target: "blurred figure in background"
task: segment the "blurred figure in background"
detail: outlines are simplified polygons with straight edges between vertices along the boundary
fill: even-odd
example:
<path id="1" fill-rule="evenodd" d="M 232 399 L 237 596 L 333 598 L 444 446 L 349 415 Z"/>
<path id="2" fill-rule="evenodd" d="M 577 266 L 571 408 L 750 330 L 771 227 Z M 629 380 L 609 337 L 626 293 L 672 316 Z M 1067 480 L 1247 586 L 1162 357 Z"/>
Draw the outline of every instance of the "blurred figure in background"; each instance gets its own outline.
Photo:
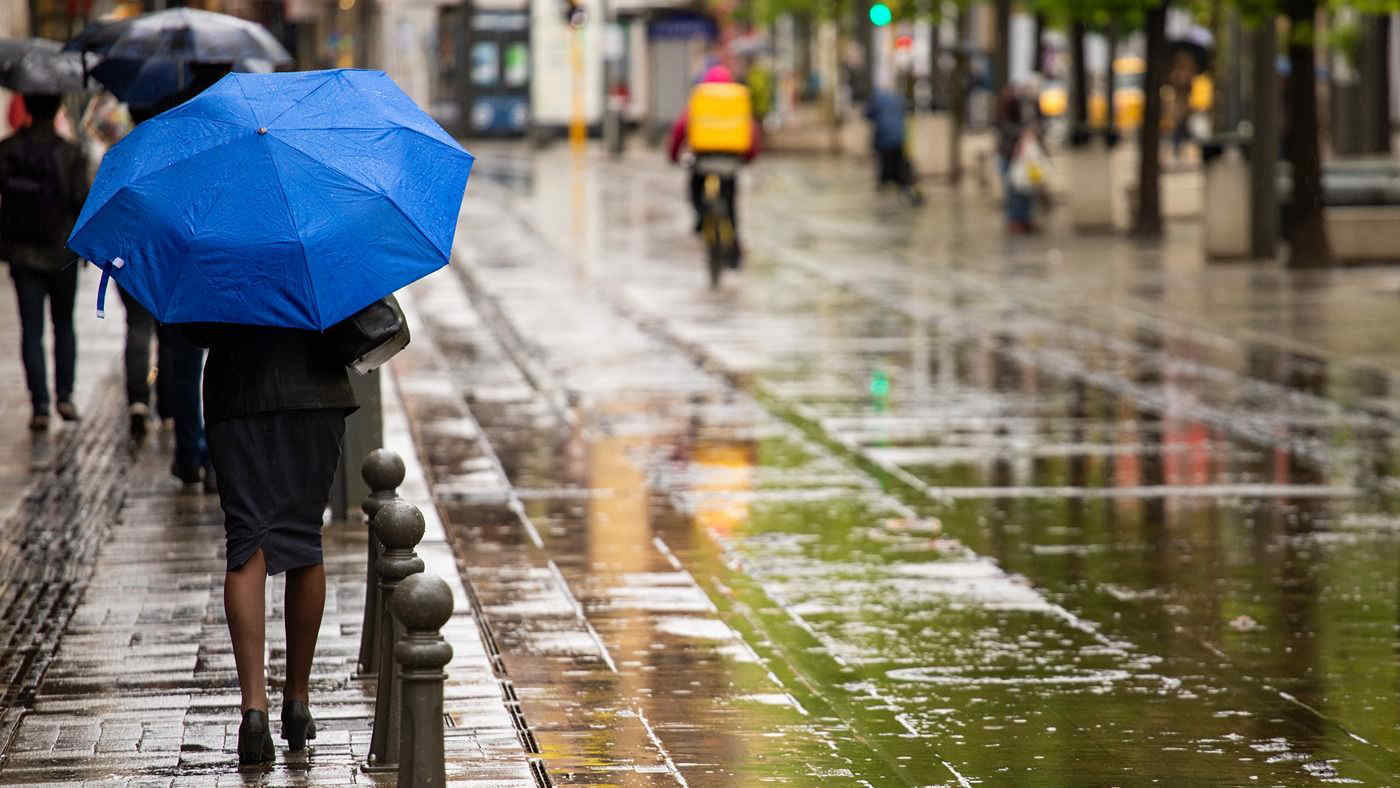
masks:
<path id="1" fill-rule="evenodd" d="M 916 185 L 916 176 L 906 151 L 906 129 L 905 104 L 901 97 L 887 89 L 877 89 L 866 108 L 865 117 L 871 122 L 873 129 L 872 139 L 877 162 L 877 190 L 888 184 L 893 184 L 903 192 L 914 205 L 923 203 L 923 198 Z"/>
<path id="2" fill-rule="evenodd" d="M 1027 144 L 1027 138 L 1037 134 L 1035 111 L 1015 86 L 1007 85 L 1002 91 L 997 103 L 996 120 L 998 162 L 1004 191 L 1004 206 L 1008 232 L 1015 234 L 1024 234 L 1036 231 L 1032 216 L 1032 194 L 1024 184 L 1019 184 L 1010 174 L 1016 158 Z"/>
<path id="3" fill-rule="evenodd" d="M 125 372 L 131 436 L 138 441 L 145 437 L 150 410 L 151 340 L 158 339 L 157 389 L 159 410 L 174 420 L 175 450 L 170 472 L 187 486 L 202 482 L 205 492 L 216 492 L 217 486 L 206 443 L 200 393 L 204 351 L 174 326 L 158 326 L 150 313 L 123 291 L 122 299 L 127 311 L 127 329 L 125 353 Z M 190 63 L 190 82 L 184 89 L 151 106 L 131 110 L 132 119 L 139 124 L 196 96 L 232 70 L 232 63 L 196 63 Z"/>
<path id="4" fill-rule="evenodd" d="M 53 323 L 56 409 L 65 422 L 80 420 L 73 400 L 76 366 L 76 339 L 73 322 L 78 273 L 75 255 L 66 249 L 66 240 L 87 196 L 89 186 L 87 162 L 80 148 L 59 136 L 54 126 L 61 100 L 57 95 L 30 95 L 23 99 L 31 121 L 0 143 L 0 239 L 0 258 L 9 262 L 21 320 L 21 354 L 32 405 L 30 431 L 41 432 L 48 430 L 51 404 L 43 342 L 45 301 Z"/>

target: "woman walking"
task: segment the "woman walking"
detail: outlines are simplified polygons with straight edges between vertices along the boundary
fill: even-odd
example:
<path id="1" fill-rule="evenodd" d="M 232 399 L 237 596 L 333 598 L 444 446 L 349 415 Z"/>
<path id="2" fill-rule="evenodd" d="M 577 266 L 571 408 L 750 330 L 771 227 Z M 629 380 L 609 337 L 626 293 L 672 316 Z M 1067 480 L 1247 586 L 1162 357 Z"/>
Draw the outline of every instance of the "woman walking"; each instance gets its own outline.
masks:
<path id="1" fill-rule="evenodd" d="M 264 590 L 267 576 L 285 573 L 286 680 L 281 706 L 281 734 L 291 752 L 300 751 L 316 733 L 310 709 L 309 678 L 325 600 L 325 574 L 322 559 L 321 526 L 333 479 L 340 457 L 346 416 L 357 407 L 345 368 L 328 349 L 321 333 L 295 329 L 205 324 L 188 328 L 190 339 L 210 349 L 204 377 L 207 442 L 225 520 L 227 555 L 224 601 L 241 693 L 241 720 L 238 747 L 240 765 L 264 763 L 274 758 L 264 660 L 265 630 Z"/>

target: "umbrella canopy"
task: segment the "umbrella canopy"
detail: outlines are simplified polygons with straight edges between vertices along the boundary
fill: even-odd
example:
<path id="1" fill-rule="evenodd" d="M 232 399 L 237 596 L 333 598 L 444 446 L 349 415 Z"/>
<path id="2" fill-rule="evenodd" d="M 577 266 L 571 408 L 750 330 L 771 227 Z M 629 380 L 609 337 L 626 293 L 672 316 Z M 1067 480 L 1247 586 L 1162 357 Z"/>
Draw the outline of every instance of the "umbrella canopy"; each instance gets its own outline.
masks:
<path id="1" fill-rule="evenodd" d="M 163 323 L 220 322 L 322 330 L 448 262 L 460 206 L 473 158 L 410 100 L 384 73 L 375 71 L 335 70 L 270 74 L 230 74 L 194 98 L 143 123 L 107 153 L 67 246 L 96 263 Z"/>
<path id="2" fill-rule="evenodd" d="M 57 94 L 87 90 L 81 54 L 62 51 L 58 42 L 38 38 L 22 39 L 0 38 L 0 86 L 21 93 Z"/>
<path id="3" fill-rule="evenodd" d="M 165 58 L 178 61 L 234 62 L 255 57 L 279 66 L 293 61 L 279 41 L 261 25 L 232 16 L 190 8 L 176 8 L 122 20 L 96 23 L 84 29 L 64 47 L 69 51 L 96 52 L 106 57 L 142 60 Z"/>

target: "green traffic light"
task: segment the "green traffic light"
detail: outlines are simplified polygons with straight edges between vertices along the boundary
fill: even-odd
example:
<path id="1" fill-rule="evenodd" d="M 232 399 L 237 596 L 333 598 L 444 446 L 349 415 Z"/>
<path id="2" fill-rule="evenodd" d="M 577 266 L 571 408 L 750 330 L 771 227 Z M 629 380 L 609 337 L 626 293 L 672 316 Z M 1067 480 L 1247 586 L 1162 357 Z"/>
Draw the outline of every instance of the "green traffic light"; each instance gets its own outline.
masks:
<path id="1" fill-rule="evenodd" d="M 871 5 L 869 11 L 869 17 L 871 22 L 878 27 L 882 27 L 889 24 L 892 20 L 892 13 L 888 5 L 878 2 Z"/>

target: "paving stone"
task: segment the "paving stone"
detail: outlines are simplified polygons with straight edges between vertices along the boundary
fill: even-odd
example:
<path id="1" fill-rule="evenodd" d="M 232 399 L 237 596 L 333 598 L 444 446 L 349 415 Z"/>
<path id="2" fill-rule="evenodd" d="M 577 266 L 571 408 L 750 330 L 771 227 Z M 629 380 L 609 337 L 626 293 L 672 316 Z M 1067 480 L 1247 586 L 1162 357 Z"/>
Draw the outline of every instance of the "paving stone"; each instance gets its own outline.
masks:
<path id="1" fill-rule="evenodd" d="M 50 637 L 41 674 L 0 759 L 0 784 L 101 785 L 245 785 L 235 763 L 240 693 L 222 608 L 222 518 L 215 498 L 187 494 L 169 479 L 165 451 L 150 445 L 122 466 L 113 461 L 115 441 L 74 455 L 88 477 L 101 469 L 111 480 L 62 505 L 53 516 L 81 528 L 75 512 L 104 512 L 95 502 L 109 501 L 113 526 L 85 532 L 83 545 L 63 560 L 86 561 L 88 580 Z M 393 775 L 372 778 L 358 768 L 367 753 L 374 706 L 374 681 L 355 681 L 365 580 L 365 528 L 360 525 L 329 527 L 325 539 L 328 597 L 313 677 L 313 708 L 320 729 L 307 754 L 289 755 L 278 738 L 278 762 L 255 781 L 263 786 L 393 784 Z M 449 547 L 438 535 L 422 546 L 432 568 L 451 583 L 459 610 L 444 633 L 455 645 L 445 707 L 458 717 L 513 731 Z M 450 767 L 455 778 L 509 786 L 534 785 L 518 741 L 515 749 L 497 748 L 489 759 L 474 745 L 469 758 Z M 285 661 L 282 583 L 276 578 L 269 585 L 267 640 L 274 737 Z M 387 419 L 391 448 L 408 455 L 410 467 L 420 474 L 406 423 L 391 395 Z M 20 602 L 36 620 L 50 620 L 48 609 L 64 602 L 31 585 L 21 587 Z M 3 569 L 26 555 L 14 542 L 0 540 L 0 587 L 8 580 Z M 109 419 L 91 424 L 121 435 L 120 405 L 108 397 Z M 32 500 L 46 501 L 42 478 L 32 480 Z M 420 502 L 430 520 L 436 516 L 431 499 Z M 0 462 L 0 488 L 11 471 Z"/>

